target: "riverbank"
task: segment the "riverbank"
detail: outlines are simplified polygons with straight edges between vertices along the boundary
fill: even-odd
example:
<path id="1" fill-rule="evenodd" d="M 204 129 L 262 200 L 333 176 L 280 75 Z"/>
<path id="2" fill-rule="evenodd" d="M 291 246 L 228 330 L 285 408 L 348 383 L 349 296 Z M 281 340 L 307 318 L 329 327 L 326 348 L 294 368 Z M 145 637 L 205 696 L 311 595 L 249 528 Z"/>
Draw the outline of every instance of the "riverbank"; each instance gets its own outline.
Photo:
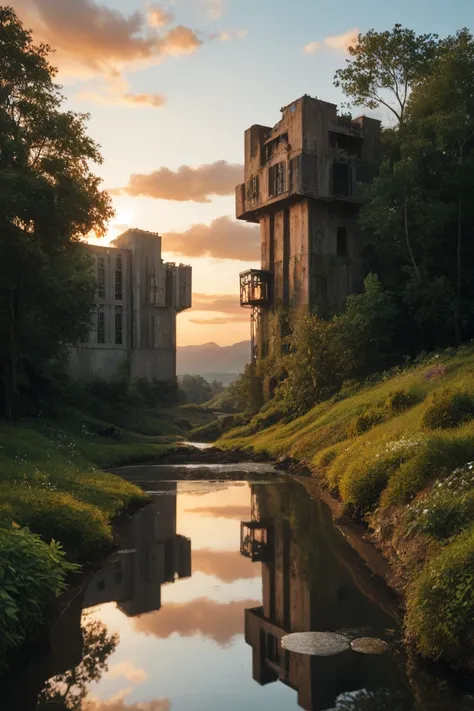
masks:
<path id="1" fill-rule="evenodd" d="M 180 449 L 178 443 L 192 427 L 200 425 L 210 416 L 196 408 L 189 407 L 129 412 L 127 419 L 120 411 L 114 421 L 104 421 L 71 409 L 60 411 L 53 419 L 31 418 L 17 422 L 0 424 L 0 601 L 0 673 L 8 655 L 16 648 L 35 637 L 48 618 L 59 595 L 65 590 L 66 580 L 74 579 L 81 566 L 101 559 L 113 547 L 113 525 L 121 514 L 133 511 L 147 502 L 148 497 L 139 487 L 104 469 L 142 462 L 154 462 Z"/>
<path id="2" fill-rule="evenodd" d="M 305 465 L 329 493 L 341 502 L 346 515 L 367 525 L 371 540 L 390 562 L 390 584 L 404 595 L 406 603 L 405 629 L 407 640 L 424 656 L 431 659 L 443 658 L 454 666 L 474 669 L 474 349 L 465 348 L 458 351 L 438 355 L 420 365 L 381 379 L 376 384 L 349 387 L 330 401 L 318 405 L 302 417 L 265 427 L 265 420 L 271 420 L 273 404 L 246 425 L 224 435 L 217 444 L 224 449 L 256 452 L 276 459 L 284 457 Z"/>

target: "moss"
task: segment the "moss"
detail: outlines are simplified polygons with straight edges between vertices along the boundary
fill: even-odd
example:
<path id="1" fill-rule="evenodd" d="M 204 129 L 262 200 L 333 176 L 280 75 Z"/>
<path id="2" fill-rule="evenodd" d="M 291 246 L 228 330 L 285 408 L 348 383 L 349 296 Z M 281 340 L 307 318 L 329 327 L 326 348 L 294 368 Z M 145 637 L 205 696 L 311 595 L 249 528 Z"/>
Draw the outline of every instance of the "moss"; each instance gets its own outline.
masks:
<path id="1" fill-rule="evenodd" d="M 355 437 L 367 432 L 377 425 L 383 422 L 385 418 L 385 411 L 381 408 L 370 408 L 363 411 L 350 422 L 348 429 L 348 437 Z"/>

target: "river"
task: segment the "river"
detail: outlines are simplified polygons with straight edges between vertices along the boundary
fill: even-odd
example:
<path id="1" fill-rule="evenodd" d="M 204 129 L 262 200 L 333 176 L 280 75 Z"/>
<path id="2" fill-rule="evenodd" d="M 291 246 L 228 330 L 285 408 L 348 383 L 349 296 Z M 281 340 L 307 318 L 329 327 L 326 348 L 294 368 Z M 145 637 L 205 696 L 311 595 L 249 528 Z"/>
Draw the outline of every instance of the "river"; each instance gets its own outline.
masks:
<path id="1" fill-rule="evenodd" d="M 120 533 L 120 548 L 76 595 L 51 633 L 48 645 L 8 676 L 1 693 L 0 709 L 7 711 L 253 711 L 328 711 L 474 711 L 474 689 L 408 657 L 402 645 L 398 603 L 382 581 L 373 575 L 340 533 L 324 503 L 310 497 L 302 483 L 278 476 L 269 464 L 206 466 L 207 481 L 201 480 L 202 466 L 133 467 L 122 472 L 152 493 L 152 504 L 140 511 Z M 361 654 L 351 650 L 333 656 L 309 656 L 283 650 L 280 639 L 289 632 L 338 632 L 349 638 L 374 637 L 387 641 L 390 649 L 382 655 Z"/>

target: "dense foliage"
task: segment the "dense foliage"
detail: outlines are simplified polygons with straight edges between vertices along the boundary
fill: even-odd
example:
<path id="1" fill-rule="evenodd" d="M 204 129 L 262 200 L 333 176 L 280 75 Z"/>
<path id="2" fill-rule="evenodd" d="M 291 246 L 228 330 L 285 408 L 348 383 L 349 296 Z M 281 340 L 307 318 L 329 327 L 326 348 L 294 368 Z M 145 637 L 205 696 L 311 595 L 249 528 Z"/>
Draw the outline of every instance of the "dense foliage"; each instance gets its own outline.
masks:
<path id="1" fill-rule="evenodd" d="M 34 45 L 31 34 L 24 28 L 11 8 L 0 7 L 0 54 L 2 58 L 0 69 L 0 375 L 3 385 L 0 394 L 0 412 L 13 417 L 22 398 L 29 395 L 48 375 L 48 365 L 52 358 L 63 356 L 66 345 L 83 337 L 87 332 L 94 301 L 94 283 L 87 259 L 78 242 L 92 231 L 101 234 L 112 214 L 109 196 L 100 189 L 100 181 L 91 172 L 89 164 L 102 162 L 98 147 L 86 134 L 87 116 L 62 110 L 63 97 L 54 81 L 55 71 L 48 61 L 50 49 L 47 45 Z"/>
<path id="2" fill-rule="evenodd" d="M 190 374 L 185 374 L 179 378 L 179 389 L 181 398 L 185 403 L 202 404 L 209 401 L 223 391 L 224 387 L 222 383 L 216 380 L 209 381 L 200 375 Z"/>

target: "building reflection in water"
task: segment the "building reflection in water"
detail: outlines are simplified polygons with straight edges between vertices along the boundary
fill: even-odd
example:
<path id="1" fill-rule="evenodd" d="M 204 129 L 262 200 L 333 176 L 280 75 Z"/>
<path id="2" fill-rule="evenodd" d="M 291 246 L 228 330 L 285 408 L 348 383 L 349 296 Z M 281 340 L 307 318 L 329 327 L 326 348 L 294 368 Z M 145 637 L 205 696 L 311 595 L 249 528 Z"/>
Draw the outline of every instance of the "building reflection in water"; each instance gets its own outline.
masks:
<path id="1" fill-rule="evenodd" d="M 93 578 L 85 593 L 83 607 L 88 608 L 110 602 L 116 602 L 119 609 L 126 615 L 132 617 L 161 609 L 161 586 L 191 576 L 191 540 L 176 533 L 177 517 L 177 482 L 164 482 L 159 486 L 164 493 L 153 497 L 153 502 L 133 517 L 121 543 L 123 548 L 114 559 Z"/>
<path id="2" fill-rule="evenodd" d="M 357 557 L 334 525 L 330 513 L 322 502 L 313 500 L 298 483 L 290 483 L 284 486 L 272 485 L 252 486 L 251 521 L 241 522 L 241 554 L 262 565 L 262 606 L 245 610 L 245 640 L 252 648 L 253 678 L 262 686 L 279 680 L 297 691 L 298 705 L 308 711 L 316 711 L 332 708 L 338 696 L 342 693 L 396 684 L 397 671 L 388 657 L 370 657 L 352 652 L 330 657 L 319 657 L 295 654 L 281 648 L 281 638 L 290 632 L 327 631 L 366 627 L 376 630 L 393 628 L 396 623 L 391 612 L 397 608 L 388 597 L 385 609 L 379 605 L 385 592 L 381 584 Z"/>

